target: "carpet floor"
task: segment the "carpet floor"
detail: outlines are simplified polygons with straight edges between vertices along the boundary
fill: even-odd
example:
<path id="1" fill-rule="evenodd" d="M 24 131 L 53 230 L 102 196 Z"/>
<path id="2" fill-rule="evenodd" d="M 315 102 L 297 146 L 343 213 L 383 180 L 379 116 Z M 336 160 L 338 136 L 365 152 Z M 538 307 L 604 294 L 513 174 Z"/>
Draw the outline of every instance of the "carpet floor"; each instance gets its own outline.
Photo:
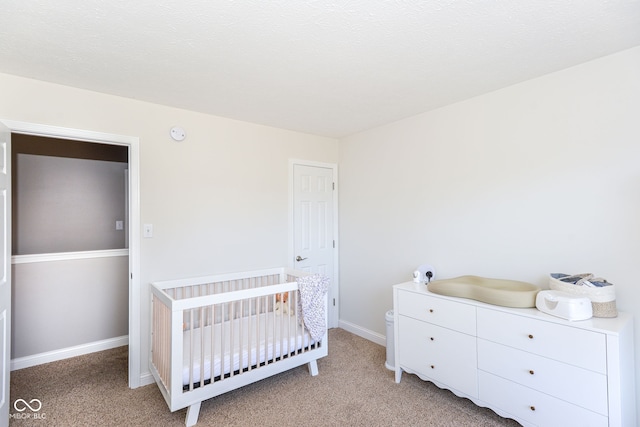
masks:
<path id="1" fill-rule="evenodd" d="M 478 407 L 469 401 L 405 373 L 399 385 L 394 382 L 394 372 L 385 368 L 386 352 L 385 348 L 341 329 L 331 329 L 329 333 L 329 356 L 318 361 L 319 375 L 311 378 L 305 365 L 203 402 L 197 426 L 369 426 L 519 426 L 515 421 L 499 417 L 491 410 Z M 127 372 L 128 347 L 113 349 L 11 372 L 11 396 L 10 427 L 27 426 L 184 426 L 186 410 L 170 412 L 157 386 L 153 384 L 134 389 L 128 389 Z M 43 406 L 36 412 L 27 409 L 19 413 L 13 406 L 18 398 L 28 402 L 37 398 Z M 20 401 L 18 408 L 25 409 Z"/>

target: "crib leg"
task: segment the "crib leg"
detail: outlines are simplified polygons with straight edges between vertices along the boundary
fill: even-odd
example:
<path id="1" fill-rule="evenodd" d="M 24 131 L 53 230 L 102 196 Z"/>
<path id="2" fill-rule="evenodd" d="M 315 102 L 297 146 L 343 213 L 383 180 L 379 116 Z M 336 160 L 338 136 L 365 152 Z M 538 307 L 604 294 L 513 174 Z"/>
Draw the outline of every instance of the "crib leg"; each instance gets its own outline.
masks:
<path id="1" fill-rule="evenodd" d="M 311 375 L 311 376 L 315 376 L 318 375 L 318 371 L 317 360 L 313 360 L 308 363 L 308 368 Z"/>
<path id="2" fill-rule="evenodd" d="M 197 403 L 193 404 L 188 407 L 185 422 L 186 427 L 190 427 L 194 426 L 197 422 L 201 405 L 201 401 Z"/>

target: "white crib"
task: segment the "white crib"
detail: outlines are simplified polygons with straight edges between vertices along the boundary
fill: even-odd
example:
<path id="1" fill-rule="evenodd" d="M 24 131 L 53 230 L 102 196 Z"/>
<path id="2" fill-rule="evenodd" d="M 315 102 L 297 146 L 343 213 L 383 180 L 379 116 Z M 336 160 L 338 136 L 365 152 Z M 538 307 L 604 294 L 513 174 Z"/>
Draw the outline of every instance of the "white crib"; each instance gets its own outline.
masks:
<path id="1" fill-rule="evenodd" d="M 185 423 L 189 427 L 196 424 L 202 401 L 287 370 L 307 363 L 312 377 L 318 374 L 317 359 L 329 354 L 326 331 L 321 339 L 314 340 L 303 324 L 299 301 L 298 279 L 309 274 L 283 268 L 273 269 L 151 283 L 152 325 L 150 369 L 171 411 L 188 407 Z M 325 325 L 327 317 L 326 294 L 323 298 Z M 287 302 L 275 301 L 284 294 L 288 296 Z"/>

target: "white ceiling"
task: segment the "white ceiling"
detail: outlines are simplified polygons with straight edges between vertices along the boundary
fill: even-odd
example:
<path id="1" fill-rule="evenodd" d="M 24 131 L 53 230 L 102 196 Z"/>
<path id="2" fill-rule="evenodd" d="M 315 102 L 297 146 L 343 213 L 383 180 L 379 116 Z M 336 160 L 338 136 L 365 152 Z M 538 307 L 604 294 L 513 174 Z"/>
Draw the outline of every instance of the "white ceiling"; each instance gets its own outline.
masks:
<path id="1" fill-rule="evenodd" d="M 640 0 L 306 0 L 0 0 L 0 72 L 28 77 L 271 126 L 339 138 L 629 48 L 640 45 Z"/>

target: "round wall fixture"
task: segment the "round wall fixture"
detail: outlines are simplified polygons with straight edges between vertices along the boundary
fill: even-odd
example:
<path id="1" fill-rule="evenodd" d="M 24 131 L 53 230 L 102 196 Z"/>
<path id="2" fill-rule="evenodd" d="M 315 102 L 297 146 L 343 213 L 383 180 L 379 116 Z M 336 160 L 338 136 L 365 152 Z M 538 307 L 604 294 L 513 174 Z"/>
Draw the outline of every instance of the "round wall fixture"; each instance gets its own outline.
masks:
<path id="1" fill-rule="evenodd" d="M 170 132 L 171 138 L 175 140 L 176 141 L 181 141 L 185 139 L 186 135 L 186 134 L 183 128 L 175 126 L 171 128 Z"/>

